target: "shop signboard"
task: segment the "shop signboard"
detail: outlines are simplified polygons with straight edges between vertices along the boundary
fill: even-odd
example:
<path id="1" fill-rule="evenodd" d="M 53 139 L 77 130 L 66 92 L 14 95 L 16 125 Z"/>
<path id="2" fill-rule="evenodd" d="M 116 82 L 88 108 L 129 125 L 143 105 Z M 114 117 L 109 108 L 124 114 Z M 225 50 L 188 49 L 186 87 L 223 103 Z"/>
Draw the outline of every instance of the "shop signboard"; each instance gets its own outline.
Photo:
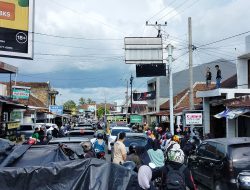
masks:
<path id="1" fill-rule="evenodd" d="M 9 57 L 20 58 L 33 59 L 33 28 L 34 6 L 34 0 L 0 0 L 0 55 Z"/>
<path id="2" fill-rule="evenodd" d="M 202 124 L 203 118 L 202 113 L 186 113 L 185 116 L 186 125 L 202 125 L 203 123 Z"/>
<path id="3" fill-rule="evenodd" d="M 8 130 L 12 129 L 16 129 L 17 128 L 20 126 L 20 122 L 8 122 L 7 125 Z"/>
<path id="4" fill-rule="evenodd" d="M 142 123 L 142 116 L 140 115 L 130 115 L 130 123 Z"/>
<path id="5" fill-rule="evenodd" d="M 63 113 L 63 106 L 54 105 L 50 105 L 49 107 L 49 111 L 54 114 L 58 115 L 62 115 Z"/>
<path id="6" fill-rule="evenodd" d="M 18 86 L 13 86 L 12 89 L 12 98 L 15 99 L 21 99 L 28 100 L 30 95 L 30 89 L 32 88 L 28 87 Z"/>

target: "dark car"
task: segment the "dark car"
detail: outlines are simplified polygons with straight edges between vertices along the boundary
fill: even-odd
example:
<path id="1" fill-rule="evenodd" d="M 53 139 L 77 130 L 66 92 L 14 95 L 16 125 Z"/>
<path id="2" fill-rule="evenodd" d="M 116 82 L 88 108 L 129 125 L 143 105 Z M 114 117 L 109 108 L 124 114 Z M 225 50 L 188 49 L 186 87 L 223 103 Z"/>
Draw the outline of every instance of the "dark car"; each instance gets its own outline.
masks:
<path id="1" fill-rule="evenodd" d="M 250 137 L 241 137 L 239 138 L 224 138 L 204 140 L 198 148 L 193 156 L 189 157 L 188 162 L 189 167 L 192 171 L 195 181 L 210 188 L 214 190 L 242 189 L 250 189 Z"/>
<path id="2" fill-rule="evenodd" d="M 17 135 L 20 136 L 24 136 L 25 140 L 29 139 L 32 135 L 33 134 L 35 129 L 35 125 L 33 124 L 21 124 L 17 131 Z"/>
<path id="3" fill-rule="evenodd" d="M 77 129 L 82 128 L 92 128 L 90 129 L 94 130 L 97 128 L 93 125 L 88 123 L 78 123 L 80 124 L 76 124 L 78 125 L 72 129 L 76 129 L 79 128 Z"/>
<path id="4" fill-rule="evenodd" d="M 62 144 L 66 144 L 67 146 L 68 147 L 72 149 L 77 155 L 79 155 L 83 154 L 83 150 L 80 144 L 80 143 L 90 141 L 88 138 L 78 137 L 64 137 L 60 138 L 54 138 L 51 140 L 50 140 L 48 144 L 53 145 L 58 145 L 62 143 Z"/>
<path id="5" fill-rule="evenodd" d="M 66 137 L 80 137 L 89 138 L 89 139 L 93 138 L 93 136 L 95 132 L 94 130 L 90 130 L 86 129 L 87 130 L 83 129 L 79 129 L 81 130 L 75 130 L 67 131 L 65 134 Z"/>
<path id="6" fill-rule="evenodd" d="M 126 132 L 126 137 L 124 142 L 123 142 L 126 148 L 127 154 L 129 151 L 129 147 L 131 143 L 135 143 L 139 146 L 137 147 L 145 147 L 147 143 L 148 138 L 147 137 L 144 133 L 136 133 Z M 113 147 L 114 143 L 115 142 L 111 143 L 111 162 L 113 159 Z"/>

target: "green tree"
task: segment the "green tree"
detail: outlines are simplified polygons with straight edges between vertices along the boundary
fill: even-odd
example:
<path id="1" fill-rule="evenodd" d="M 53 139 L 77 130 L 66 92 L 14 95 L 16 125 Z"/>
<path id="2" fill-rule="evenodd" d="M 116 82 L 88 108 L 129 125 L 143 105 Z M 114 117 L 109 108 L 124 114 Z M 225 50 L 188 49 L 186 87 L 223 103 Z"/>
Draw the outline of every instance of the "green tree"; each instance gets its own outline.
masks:
<path id="1" fill-rule="evenodd" d="M 79 105 L 83 105 L 87 103 L 86 102 L 84 98 L 82 96 L 79 100 Z"/>
<path id="2" fill-rule="evenodd" d="M 90 98 L 87 99 L 87 104 L 95 103 L 95 101 L 94 101 Z"/>
<path id="3" fill-rule="evenodd" d="M 97 116 L 98 118 L 102 118 L 105 114 L 105 108 L 102 106 L 100 106 L 97 110 Z M 108 108 L 106 108 L 106 114 L 109 114 L 110 113 Z"/>
<path id="4" fill-rule="evenodd" d="M 76 110 L 76 106 L 77 107 L 75 102 L 72 100 L 67 100 L 69 101 L 65 102 L 63 106 L 64 106 L 64 109 L 72 111 Z"/>

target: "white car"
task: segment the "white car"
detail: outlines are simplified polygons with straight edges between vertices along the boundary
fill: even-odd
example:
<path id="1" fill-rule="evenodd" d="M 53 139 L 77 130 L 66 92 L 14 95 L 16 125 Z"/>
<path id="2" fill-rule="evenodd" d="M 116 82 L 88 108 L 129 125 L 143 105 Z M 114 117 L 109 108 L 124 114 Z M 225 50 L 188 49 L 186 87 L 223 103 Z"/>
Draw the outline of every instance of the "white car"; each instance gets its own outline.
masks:
<path id="1" fill-rule="evenodd" d="M 113 127 L 111 130 L 108 140 L 108 152 L 110 155 L 111 151 L 111 144 L 109 143 L 115 142 L 116 139 L 118 134 L 121 132 L 132 132 L 132 130 L 128 127 Z"/>

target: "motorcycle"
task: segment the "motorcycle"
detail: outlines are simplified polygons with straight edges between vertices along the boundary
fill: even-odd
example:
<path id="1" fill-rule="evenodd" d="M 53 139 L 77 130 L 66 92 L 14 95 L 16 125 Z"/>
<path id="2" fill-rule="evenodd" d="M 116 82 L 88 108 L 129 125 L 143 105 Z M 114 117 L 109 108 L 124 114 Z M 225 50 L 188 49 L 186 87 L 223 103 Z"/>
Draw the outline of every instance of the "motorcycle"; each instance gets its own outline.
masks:
<path id="1" fill-rule="evenodd" d="M 100 149 L 95 149 L 95 152 L 96 158 L 106 160 L 105 156 L 105 152 L 98 150 Z"/>

